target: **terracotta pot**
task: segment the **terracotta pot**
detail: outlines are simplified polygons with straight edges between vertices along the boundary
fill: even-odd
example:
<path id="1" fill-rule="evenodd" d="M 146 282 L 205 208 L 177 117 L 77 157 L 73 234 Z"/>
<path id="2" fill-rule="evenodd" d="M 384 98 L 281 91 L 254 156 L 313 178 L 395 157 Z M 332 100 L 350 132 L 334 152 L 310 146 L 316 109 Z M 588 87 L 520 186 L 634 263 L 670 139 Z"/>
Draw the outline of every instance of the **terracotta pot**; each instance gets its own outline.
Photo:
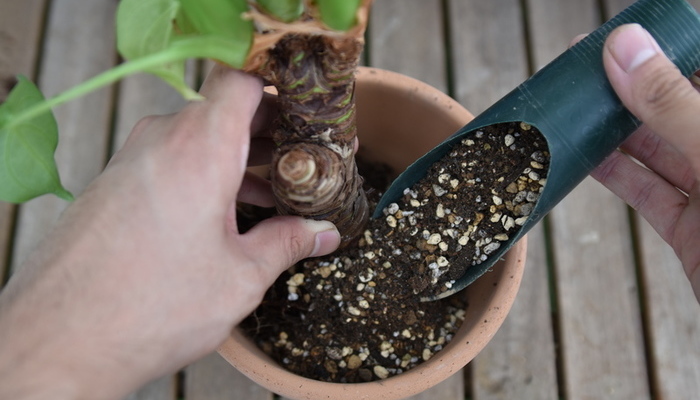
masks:
<path id="1" fill-rule="evenodd" d="M 468 306 L 463 324 L 450 343 L 428 361 L 399 375 L 380 381 L 350 384 L 328 383 L 305 378 L 291 373 L 271 359 L 237 329 L 218 351 L 223 357 L 248 377 L 269 390 L 285 397 L 296 399 L 379 399 L 386 400 L 403 398 L 424 391 L 459 371 L 483 349 L 501 325 L 512 305 L 522 278 L 526 251 L 526 238 L 522 238 L 494 268 L 466 289 Z M 470 121 L 474 117 L 458 103 L 438 90 L 411 78 L 392 72 L 369 68 L 361 68 L 358 74 L 356 91 L 359 139 L 367 157 L 388 163 L 398 172 Z"/>

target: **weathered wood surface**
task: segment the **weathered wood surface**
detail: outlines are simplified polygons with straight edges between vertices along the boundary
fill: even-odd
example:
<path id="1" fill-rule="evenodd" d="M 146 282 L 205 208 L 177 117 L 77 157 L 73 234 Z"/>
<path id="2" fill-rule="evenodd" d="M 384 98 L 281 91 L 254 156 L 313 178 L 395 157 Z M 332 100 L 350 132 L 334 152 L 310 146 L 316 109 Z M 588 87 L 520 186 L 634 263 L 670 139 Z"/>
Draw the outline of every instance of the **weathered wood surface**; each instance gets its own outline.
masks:
<path id="1" fill-rule="evenodd" d="M 178 111 L 186 104 L 185 100 L 173 89 L 155 76 L 147 75 L 136 75 L 123 80 L 119 85 L 117 105 L 117 112 L 115 118 L 115 129 L 111 144 L 113 151 L 117 151 L 121 147 L 136 123 L 145 116 L 168 114 Z M 128 397 L 129 400 L 161 400 L 172 399 L 176 397 L 177 375 L 172 375 L 155 380 Z M 188 82 L 195 82 L 198 71 L 194 68 L 190 68 L 188 72 Z"/>
<path id="2" fill-rule="evenodd" d="M 570 399 L 628 398 L 643 399 L 649 396 L 634 260 L 626 206 L 612 194 L 589 178 L 551 212 L 552 246 L 554 250 L 555 281 L 562 373 L 561 391 Z M 594 30 L 601 23 L 601 16 L 595 7 L 596 1 L 569 0 L 555 2 L 538 0 L 529 2 L 529 14 L 531 30 L 532 59 L 536 68 L 540 68 L 563 51 L 571 37 Z"/>
<path id="3" fill-rule="evenodd" d="M 258 400 L 273 400 L 273 394 L 254 383 L 232 367 L 217 353 L 213 353 L 188 367 L 185 372 L 184 398 L 188 399 L 227 400 L 233 399 Z"/>
<path id="4" fill-rule="evenodd" d="M 379 0 L 374 3 L 370 15 L 370 26 L 368 30 L 368 61 L 370 66 L 396 71 L 423 81 L 444 92 L 448 91 L 447 66 L 443 7 L 441 0 Z"/>
<path id="5" fill-rule="evenodd" d="M 0 3 L 0 102 L 4 101 L 17 76 L 21 74 L 34 79 L 40 50 L 41 32 L 46 4 L 46 0 L 29 0 L 21 2 L 4 1 Z M 5 264 L 9 257 L 16 207 L 8 203 L 0 202 L 0 266 L 0 286 L 9 272 Z"/>
<path id="6" fill-rule="evenodd" d="M 153 381 L 141 388 L 137 391 L 127 396 L 124 400 L 172 400 L 177 398 L 177 382 L 174 376 L 166 376 Z"/>
<path id="7" fill-rule="evenodd" d="M 543 229 L 539 226 L 529 237 L 526 269 L 520 291 L 511 312 L 496 336 L 471 364 L 471 391 L 475 399 L 511 399 L 515 398 L 554 399 L 557 395 L 556 371 L 546 256 Z M 524 10 L 519 0 L 502 0 L 486 2 L 477 0 L 455 0 L 448 3 L 453 78 L 455 98 L 474 114 L 480 113 L 528 77 L 530 73 L 525 36 Z"/>
<path id="8" fill-rule="evenodd" d="M 38 84 L 46 96 L 52 96 L 109 68 L 116 62 L 114 25 L 115 1 L 54 0 L 51 4 L 44 34 L 42 60 L 38 76 Z M 66 188 L 78 195 L 102 169 L 106 159 L 113 110 L 112 93 L 111 89 L 104 89 L 54 109 L 57 121 L 62 131 L 56 155 L 58 167 Z M 30 251 L 43 237 L 66 206 L 66 202 L 53 196 L 45 196 L 24 204 L 20 209 L 13 252 L 13 267 L 17 267 Z"/>
<path id="9" fill-rule="evenodd" d="M 454 97 L 466 108 L 476 115 L 483 111 L 526 79 L 530 74 L 528 63 L 528 52 L 525 31 L 524 11 L 520 0 L 495 0 L 491 1 L 469 0 L 450 0 L 447 4 L 447 21 L 449 26 L 450 54 Z"/>
<path id="10" fill-rule="evenodd" d="M 411 399 L 629 399 L 695 399 L 700 391 L 700 310 L 674 253 L 645 222 L 598 184 L 589 178 L 529 235 L 529 255 L 520 293 L 506 322 L 484 351 L 462 373 Z M 366 63 L 410 75 L 451 94 L 474 114 L 479 113 L 563 51 L 576 34 L 588 32 L 632 2 L 627 0 L 376 0 L 371 16 Z M 46 94 L 50 96 L 111 66 L 117 61 L 114 45 L 113 23 L 115 0 L 25 0 L 0 2 L 0 100 L 6 93 L 6 79 L 20 72 L 36 79 Z M 111 151 L 119 148 L 135 123 L 145 115 L 174 112 L 184 104 L 176 93 L 153 77 L 137 76 L 55 110 L 62 132 L 58 156 L 59 168 L 68 189 L 78 194 L 102 168 Z M 271 399 L 275 397 L 231 368 L 216 353 L 188 366 L 179 374 L 160 378 L 127 397 L 131 400 L 217 399 Z M 15 219 L 15 207 L 0 203 L 0 275 L 17 266 L 51 226 L 66 204 L 48 196 L 21 206 Z M 198 71 L 194 67 L 189 78 L 194 80 Z M 700 8 L 700 0 L 691 0 L 696 9 Z"/>

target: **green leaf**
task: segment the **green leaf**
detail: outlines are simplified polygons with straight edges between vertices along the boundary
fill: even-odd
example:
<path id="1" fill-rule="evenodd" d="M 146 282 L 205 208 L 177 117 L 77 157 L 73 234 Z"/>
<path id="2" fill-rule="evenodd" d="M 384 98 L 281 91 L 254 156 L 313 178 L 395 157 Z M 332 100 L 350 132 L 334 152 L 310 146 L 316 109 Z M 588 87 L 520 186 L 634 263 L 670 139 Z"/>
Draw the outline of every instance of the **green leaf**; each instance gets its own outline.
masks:
<path id="1" fill-rule="evenodd" d="M 117 47 L 121 55 L 128 59 L 135 59 L 167 48 L 173 35 L 173 21 L 179 10 L 179 0 L 121 0 L 117 12 Z"/>
<path id="2" fill-rule="evenodd" d="M 360 4 L 360 0 L 314 0 L 317 6 L 321 15 L 321 19 L 326 25 L 335 30 L 346 31 L 353 27 L 356 23 L 356 14 Z"/>
<path id="3" fill-rule="evenodd" d="M 249 47 L 252 41 L 254 28 L 252 21 L 243 19 L 242 14 L 248 11 L 248 7 L 247 0 L 179 0 L 187 19 L 199 34 L 206 35 L 211 35 L 227 39 L 238 44 L 244 44 Z"/>
<path id="4" fill-rule="evenodd" d="M 208 35 L 204 36 L 193 36 L 174 39 L 172 46 L 168 50 L 163 52 L 163 55 L 172 57 L 203 58 L 207 58 L 219 61 L 234 68 L 241 68 L 245 62 L 250 46 L 248 43 L 234 42 L 215 35 Z"/>
<path id="5" fill-rule="evenodd" d="M 185 13 L 182 7 L 180 6 L 177 14 L 175 20 L 176 29 L 179 34 L 184 35 L 196 34 L 197 30 L 188 17 Z"/>
<path id="6" fill-rule="evenodd" d="M 304 9 L 302 0 L 258 0 L 257 2 L 267 13 L 284 22 L 291 22 L 296 20 L 301 17 Z"/>
<path id="7" fill-rule="evenodd" d="M 123 0 L 119 6 L 117 17 L 118 50 L 128 61 L 102 73 L 46 101 L 36 86 L 24 77 L 19 77 L 19 81 L 4 103 L 0 105 L 0 201 L 22 202 L 46 193 L 53 193 L 69 201 L 73 196 L 61 185 L 54 157 L 58 141 L 57 126 L 51 108 L 121 79 L 136 72 L 149 72 L 157 75 L 176 88 L 188 99 L 201 99 L 200 95 L 188 87 L 184 79 L 184 64 L 188 58 L 212 58 L 238 69 L 243 65 L 252 42 L 253 24 L 241 17 L 248 7 L 246 0 Z"/>
<path id="8" fill-rule="evenodd" d="M 10 124 L 14 115 L 18 114 L 22 111 L 44 101 L 44 97 L 36 86 L 25 77 L 18 76 L 19 82 L 10 93 L 6 101 L 0 107 L 0 200 L 16 203 L 24 202 L 44 194 L 52 193 L 66 200 L 72 200 L 73 197 L 61 184 L 54 156 L 58 141 L 58 129 L 54 116 L 49 112 L 45 112 L 25 122 Z"/>
<path id="9" fill-rule="evenodd" d="M 128 60 L 133 60 L 163 51 L 169 47 L 176 34 L 173 22 L 180 12 L 180 4 L 178 0 L 122 0 L 117 11 L 117 48 L 121 55 Z M 201 99 L 200 95 L 189 87 L 185 80 L 185 60 L 176 61 L 150 68 L 144 71 L 157 75 L 176 89 L 187 99 Z"/>
<path id="10" fill-rule="evenodd" d="M 58 135 L 56 122 L 51 112 L 51 108 L 117 81 L 133 73 L 152 70 L 161 65 L 165 65 L 190 58 L 215 58 L 233 66 L 241 65 L 245 59 L 248 46 L 212 35 L 175 38 L 167 49 L 123 63 L 92 78 L 58 95 L 46 100 L 40 92 L 30 81 L 23 77 L 19 77 L 19 82 L 11 92 L 6 102 L 0 105 L 0 200 L 19 203 L 46 193 L 53 193 L 67 200 L 72 199 L 72 195 L 61 186 L 53 155 L 57 145 Z"/>

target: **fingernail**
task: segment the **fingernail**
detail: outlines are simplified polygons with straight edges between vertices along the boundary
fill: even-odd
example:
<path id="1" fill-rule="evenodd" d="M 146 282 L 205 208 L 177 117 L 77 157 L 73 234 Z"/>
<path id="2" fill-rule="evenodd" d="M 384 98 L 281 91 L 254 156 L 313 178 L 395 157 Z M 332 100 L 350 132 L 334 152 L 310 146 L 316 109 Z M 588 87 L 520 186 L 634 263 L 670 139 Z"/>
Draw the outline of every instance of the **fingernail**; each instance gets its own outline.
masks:
<path id="1" fill-rule="evenodd" d="M 639 24 L 629 24 L 622 27 L 615 35 L 608 47 L 613 57 L 617 63 L 625 72 L 629 73 L 656 55 L 661 51 L 658 45 L 651 35 Z"/>
<path id="2" fill-rule="evenodd" d="M 316 232 L 314 249 L 308 257 L 316 257 L 329 254 L 337 249 L 341 240 L 340 235 L 335 225 L 327 221 L 321 221 L 307 220 L 307 225 L 310 225 L 312 230 Z"/>

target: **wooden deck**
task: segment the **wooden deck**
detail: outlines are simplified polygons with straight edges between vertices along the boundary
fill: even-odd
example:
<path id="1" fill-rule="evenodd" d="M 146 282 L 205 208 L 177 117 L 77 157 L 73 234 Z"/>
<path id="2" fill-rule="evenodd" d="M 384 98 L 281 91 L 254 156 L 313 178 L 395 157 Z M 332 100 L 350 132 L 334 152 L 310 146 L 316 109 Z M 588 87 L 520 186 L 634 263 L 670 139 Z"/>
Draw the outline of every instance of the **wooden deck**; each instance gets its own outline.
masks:
<path id="1" fill-rule="evenodd" d="M 642 219 L 596 182 L 588 178 L 530 234 L 530 248 L 523 284 L 513 309 L 502 329 L 476 360 L 446 382 L 412 399 L 697 399 L 700 394 L 700 310 L 674 254 Z M 474 114 L 479 113 L 565 49 L 571 37 L 592 30 L 632 1 L 627 0 L 376 0 L 371 16 L 366 62 L 373 66 L 393 70 L 418 78 L 452 95 Z M 114 47 L 113 21 L 117 0 L 4 0 L 0 2 L 0 101 L 15 74 L 22 73 L 38 81 L 45 94 L 52 95 L 119 62 Z M 67 188 L 78 194 L 102 169 L 111 152 L 118 147 L 137 120 L 148 114 L 174 112 L 184 104 L 177 94 L 152 77 L 139 76 L 55 109 L 62 133 L 58 154 L 59 167 Z M 277 396 L 252 383 L 214 354 L 177 373 L 151 383 L 128 398 L 133 399 L 272 399 Z M 48 195 L 19 207 L 0 203 L 0 282 L 6 280 L 56 219 L 67 203 Z M 202 67 L 194 63 L 191 79 L 196 83 Z M 696 9 L 700 9 L 700 0 L 692 0 Z"/>

